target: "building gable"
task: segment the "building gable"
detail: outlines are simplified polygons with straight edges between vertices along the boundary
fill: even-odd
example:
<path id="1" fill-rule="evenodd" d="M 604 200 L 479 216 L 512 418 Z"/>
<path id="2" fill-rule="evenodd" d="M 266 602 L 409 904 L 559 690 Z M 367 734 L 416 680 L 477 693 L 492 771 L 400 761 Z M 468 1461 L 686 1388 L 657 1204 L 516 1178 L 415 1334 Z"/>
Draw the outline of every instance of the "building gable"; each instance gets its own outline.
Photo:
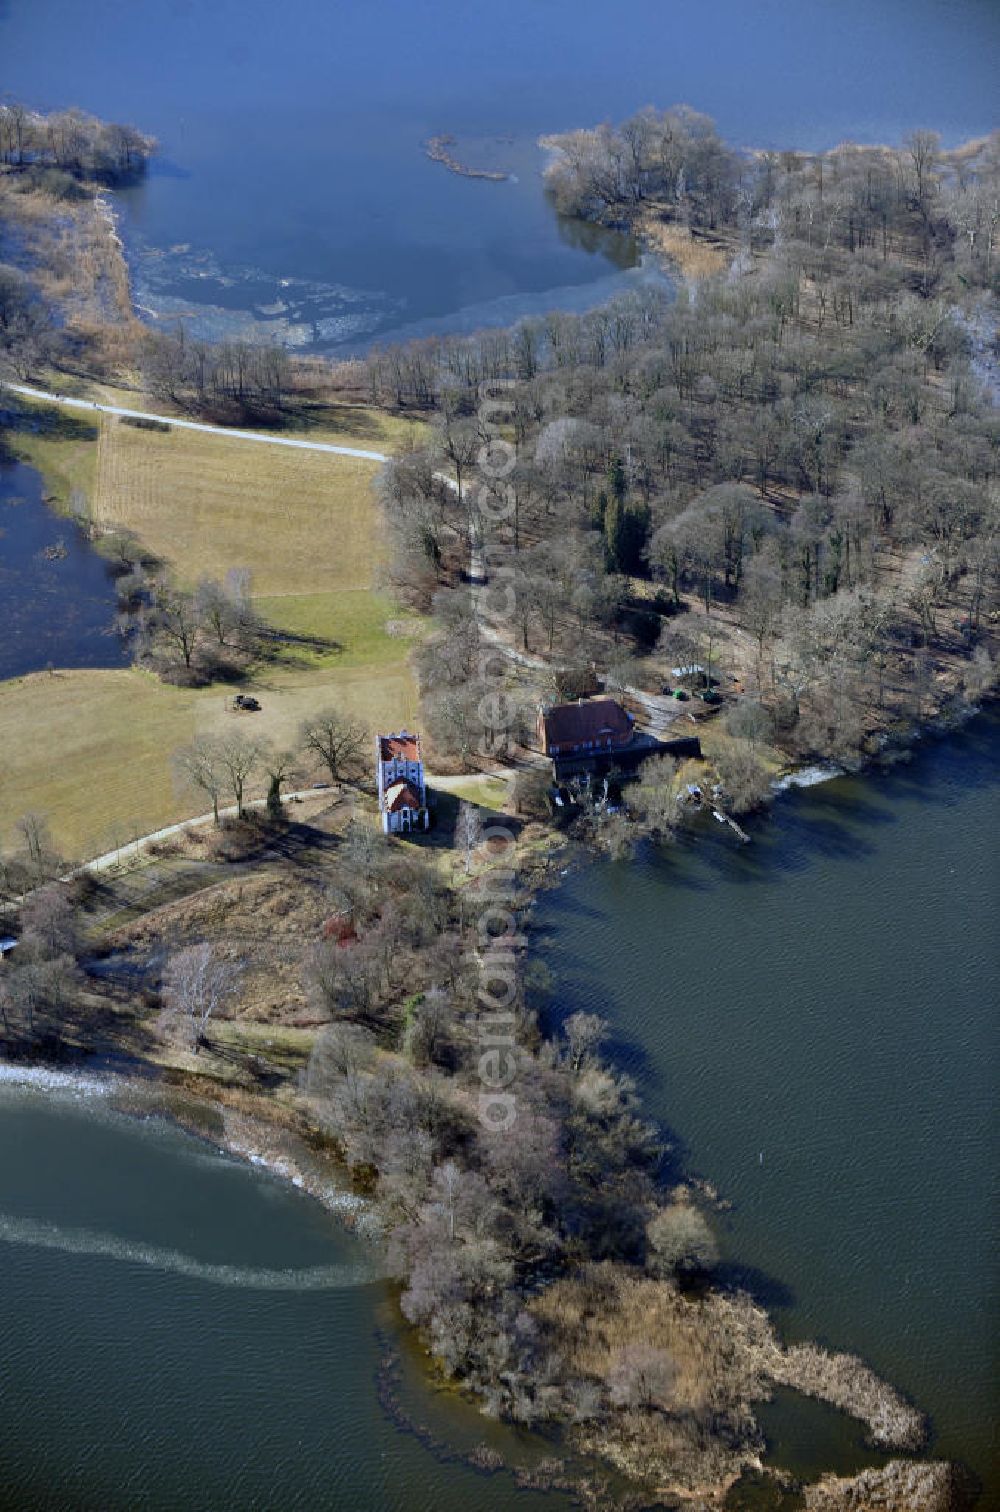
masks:
<path id="1" fill-rule="evenodd" d="M 558 705 L 542 712 L 540 719 L 543 750 L 552 755 L 576 751 L 601 751 L 625 744 L 632 738 L 633 719 L 616 700 L 605 698 Z"/>

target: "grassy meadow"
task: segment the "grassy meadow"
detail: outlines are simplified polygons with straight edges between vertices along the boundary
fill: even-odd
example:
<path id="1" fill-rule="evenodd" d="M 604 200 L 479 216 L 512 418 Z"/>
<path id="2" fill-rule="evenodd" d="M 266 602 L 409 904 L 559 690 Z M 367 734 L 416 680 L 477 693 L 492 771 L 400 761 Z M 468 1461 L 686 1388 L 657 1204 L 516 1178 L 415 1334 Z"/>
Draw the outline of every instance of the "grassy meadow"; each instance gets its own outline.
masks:
<path id="1" fill-rule="evenodd" d="M 237 719 L 249 734 L 280 747 L 292 747 L 301 719 L 327 703 L 372 727 L 395 727 L 415 720 L 418 704 L 407 657 L 422 623 L 406 614 L 378 587 L 381 534 L 373 483 L 378 464 L 194 432 L 141 430 L 104 415 L 97 423 L 76 421 L 48 407 L 31 406 L 36 428 L 15 430 L 11 449 L 42 471 L 50 498 L 64 508 L 74 490 L 85 494 L 95 526 L 127 528 L 164 560 L 177 582 L 192 588 L 204 576 L 223 577 L 230 567 L 250 568 L 258 613 L 290 636 L 273 660 L 259 663 L 247 684 L 262 703 L 260 714 L 239 717 L 230 711 L 231 688 L 177 689 L 137 670 L 58 671 L 0 683 L 0 845 L 6 843 L 16 817 L 30 810 L 45 815 L 59 848 L 76 859 L 110 848 L 128 834 L 142 833 L 205 810 L 205 797 L 178 789 L 173 773 L 173 753 L 196 736 L 230 731 Z M 343 422 L 309 430 L 317 438 L 387 450 L 403 437 L 398 421 L 360 410 Z"/>
<path id="2" fill-rule="evenodd" d="M 285 595 L 370 586 L 376 541 L 370 491 L 377 464 L 356 459 L 235 440 L 218 435 L 180 430 L 165 432 L 142 430 L 105 415 L 101 425 L 93 516 L 97 526 L 130 528 L 159 557 L 169 563 L 177 580 L 190 588 L 203 576 L 222 578 L 231 567 L 249 567 L 257 594 Z"/>

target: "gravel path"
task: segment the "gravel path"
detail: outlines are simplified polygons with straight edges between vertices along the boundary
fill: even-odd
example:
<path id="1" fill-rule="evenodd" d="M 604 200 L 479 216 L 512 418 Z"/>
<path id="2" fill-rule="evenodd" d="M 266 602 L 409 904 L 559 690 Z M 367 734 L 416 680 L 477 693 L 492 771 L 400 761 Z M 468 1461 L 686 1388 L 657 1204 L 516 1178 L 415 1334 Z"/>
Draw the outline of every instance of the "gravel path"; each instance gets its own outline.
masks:
<path id="1" fill-rule="evenodd" d="M 20 384 L 5 383 L 4 387 L 10 391 L 28 398 L 83 411 L 91 411 L 161 423 L 176 428 L 220 435 L 233 439 L 339 455 L 382 463 L 389 460 L 387 455 L 376 451 L 348 447 L 330 443 L 311 441 L 214 425 L 62 395 Z"/>

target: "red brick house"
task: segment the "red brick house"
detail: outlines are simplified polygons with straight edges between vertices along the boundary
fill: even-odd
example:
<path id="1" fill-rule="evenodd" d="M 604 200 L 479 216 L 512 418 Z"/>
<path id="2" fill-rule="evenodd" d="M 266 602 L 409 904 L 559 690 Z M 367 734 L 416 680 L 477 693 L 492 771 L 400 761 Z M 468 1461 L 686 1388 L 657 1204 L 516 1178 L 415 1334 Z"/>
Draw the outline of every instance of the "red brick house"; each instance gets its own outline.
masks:
<path id="1" fill-rule="evenodd" d="M 633 717 L 614 699 L 600 698 L 540 708 L 538 715 L 538 739 L 543 753 L 557 760 L 583 757 L 610 756 L 633 741 Z"/>

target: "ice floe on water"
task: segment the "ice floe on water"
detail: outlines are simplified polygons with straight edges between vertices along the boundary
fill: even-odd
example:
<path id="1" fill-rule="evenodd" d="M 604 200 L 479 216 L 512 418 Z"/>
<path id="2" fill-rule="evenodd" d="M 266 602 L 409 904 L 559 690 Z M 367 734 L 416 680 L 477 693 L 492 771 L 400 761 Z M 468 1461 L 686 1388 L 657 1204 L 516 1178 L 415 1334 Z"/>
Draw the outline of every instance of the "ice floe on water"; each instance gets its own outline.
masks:
<path id="1" fill-rule="evenodd" d="M 192 338 L 211 341 L 238 340 L 276 342 L 296 351 L 309 350 L 361 354 L 378 341 L 395 343 L 506 326 L 554 311 L 581 313 L 628 293 L 655 287 L 671 294 L 675 284 L 656 258 L 643 252 L 629 267 L 610 267 L 602 276 L 543 288 L 496 295 L 435 315 L 420 315 L 406 298 L 378 289 L 280 274 L 257 265 L 223 263 L 214 252 L 183 243 L 170 247 L 153 247 L 134 231 L 129 234 L 128 253 L 136 307 L 148 324 L 170 327 L 181 324 Z"/>
<path id="2" fill-rule="evenodd" d="M 832 763 L 812 765 L 797 769 L 778 778 L 771 784 L 774 792 L 783 792 L 795 788 L 807 788 L 827 782 L 846 775 L 845 769 Z"/>
<path id="3" fill-rule="evenodd" d="M 182 323 L 192 337 L 207 340 L 275 341 L 291 349 L 336 346 L 370 337 L 398 320 L 404 303 L 377 289 L 359 288 L 341 283 L 284 276 L 255 265 L 223 264 L 213 251 L 195 249 L 185 243 L 166 248 L 152 246 L 133 234 L 128 248 L 137 310 L 148 322 L 161 325 Z"/>
<path id="4" fill-rule="evenodd" d="M 400 343 L 447 335 L 469 335 L 482 329 L 510 327 L 525 319 L 541 317 L 553 312 L 581 314 L 627 294 L 650 290 L 672 295 L 676 283 L 653 256 L 643 253 L 632 267 L 616 270 L 586 282 L 560 285 L 541 290 L 504 294 L 455 309 L 446 315 L 422 318 L 403 325 L 395 325 L 382 333 L 386 341 Z"/>
<path id="5" fill-rule="evenodd" d="M 181 324 L 189 336 L 204 341 L 237 341 L 277 343 L 291 349 L 301 349 L 313 343 L 314 333 L 311 324 L 283 318 L 259 319 L 252 309 L 236 309 L 166 294 L 152 296 L 142 287 L 137 302 L 137 310 L 150 323 L 171 328 Z"/>
<path id="6" fill-rule="evenodd" d="M 58 1092 L 83 1097 L 103 1097 L 108 1095 L 112 1088 L 112 1082 L 106 1078 L 86 1073 L 61 1071 L 44 1067 L 26 1066 L 0 1062 L 0 1088 L 17 1087 L 48 1092 Z"/>

